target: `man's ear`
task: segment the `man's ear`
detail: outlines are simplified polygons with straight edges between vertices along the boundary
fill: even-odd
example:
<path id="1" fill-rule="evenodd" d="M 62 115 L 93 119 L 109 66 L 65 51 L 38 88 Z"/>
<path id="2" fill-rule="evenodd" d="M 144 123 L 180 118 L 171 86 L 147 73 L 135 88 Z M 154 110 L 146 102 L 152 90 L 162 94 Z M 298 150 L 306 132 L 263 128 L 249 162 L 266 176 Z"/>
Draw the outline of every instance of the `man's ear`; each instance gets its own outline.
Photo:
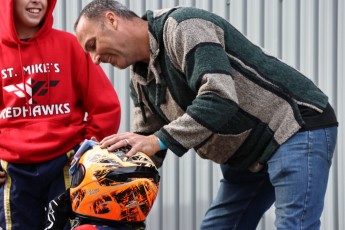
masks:
<path id="1" fill-rule="evenodd" d="M 116 29 L 117 29 L 118 23 L 118 19 L 117 15 L 110 11 L 106 13 L 105 16 L 106 22 L 110 24 Z"/>

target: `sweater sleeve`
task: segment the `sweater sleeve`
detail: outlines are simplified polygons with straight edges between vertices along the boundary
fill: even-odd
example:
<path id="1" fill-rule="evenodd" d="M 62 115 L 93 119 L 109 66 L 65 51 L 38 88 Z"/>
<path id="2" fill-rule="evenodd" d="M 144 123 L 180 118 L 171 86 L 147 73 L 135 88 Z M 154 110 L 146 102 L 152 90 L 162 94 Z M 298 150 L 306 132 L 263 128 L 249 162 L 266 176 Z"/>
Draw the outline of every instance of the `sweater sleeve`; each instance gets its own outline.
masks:
<path id="1" fill-rule="evenodd" d="M 181 22 L 177 22 L 173 18 L 169 18 L 165 25 L 164 43 L 169 57 L 175 68 L 184 74 L 187 84 L 193 91 L 197 92 L 197 96 L 187 108 L 186 112 L 180 117 L 162 128 L 156 134 L 175 154 L 182 156 L 187 150 L 198 146 L 208 139 L 214 133 L 222 133 L 224 128 L 238 111 L 238 100 L 234 81 L 231 75 L 231 66 L 224 47 L 224 35 L 223 30 L 212 22 L 194 18 L 185 20 Z"/>

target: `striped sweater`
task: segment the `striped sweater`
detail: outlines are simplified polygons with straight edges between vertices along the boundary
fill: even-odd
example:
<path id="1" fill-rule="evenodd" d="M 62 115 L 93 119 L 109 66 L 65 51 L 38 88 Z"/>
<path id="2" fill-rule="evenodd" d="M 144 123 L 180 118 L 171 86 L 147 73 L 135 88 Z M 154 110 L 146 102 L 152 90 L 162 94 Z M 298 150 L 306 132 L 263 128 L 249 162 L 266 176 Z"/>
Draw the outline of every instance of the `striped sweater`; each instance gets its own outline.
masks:
<path id="1" fill-rule="evenodd" d="M 181 156 L 193 147 L 200 156 L 218 163 L 227 163 L 239 169 L 246 169 L 258 163 L 263 164 L 273 155 L 277 148 L 300 129 L 304 122 L 297 105 L 304 105 L 321 113 L 328 103 L 328 98 L 313 82 L 296 70 L 256 46 L 224 19 L 214 14 L 200 9 L 180 7 L 155 11 L 147 11 L 143 18 L 149 22 L 150 47 L 151 55 L 149 64 L 137 63 L 131 68 L 131 95 L 135 105 L 133 127 L 135 132 L 146 134 L 155 133 L 176 155 Z"/>

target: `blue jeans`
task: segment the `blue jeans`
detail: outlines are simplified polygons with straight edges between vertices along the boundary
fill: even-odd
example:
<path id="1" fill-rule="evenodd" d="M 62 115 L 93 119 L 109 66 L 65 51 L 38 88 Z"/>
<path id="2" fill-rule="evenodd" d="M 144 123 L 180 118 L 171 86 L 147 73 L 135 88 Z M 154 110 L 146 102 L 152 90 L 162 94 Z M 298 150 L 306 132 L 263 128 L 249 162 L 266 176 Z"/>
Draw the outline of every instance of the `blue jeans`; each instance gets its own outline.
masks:
<path id="1" fill-rule="evenodd" d="M 275 212 L 276 216 L 275 225 L 278 230 L 314 230 L 320 228 L 320 217 L 322 213 L 324 205 L 324 199 L 328 180 L 329 172 L 336 143 L 337 135 L 337 127 L 332 127 L 323 129 L 309 131 L 299 132 L 292 137 L 282 145 L 268 162 L 266 168 L 258 173 L 252 173 L 248 171 L 237 171 L 233 169 L 228 165 L 221 165 L 222 172 L 224 177 L 221 181 L 219 190 L 216 197 L 213 201 L 201 224 L 201 229 L 224 230 L 254 230 L 263 215 L 271 206 L 275 201 Z"/>

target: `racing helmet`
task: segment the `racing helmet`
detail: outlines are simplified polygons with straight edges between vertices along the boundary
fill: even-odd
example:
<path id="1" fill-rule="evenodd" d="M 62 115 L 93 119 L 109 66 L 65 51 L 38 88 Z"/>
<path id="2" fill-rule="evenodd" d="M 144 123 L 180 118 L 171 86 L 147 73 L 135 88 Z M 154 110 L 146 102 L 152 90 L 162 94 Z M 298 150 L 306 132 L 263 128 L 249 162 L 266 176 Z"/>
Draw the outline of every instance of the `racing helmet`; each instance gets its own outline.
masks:
<path id="1" fill-rule="evenodd" d="M 106 222 L 120 221 L 121 222 L 140 222 L 145 220 L 151 209 L 158 193 L 160 177 L 156 167 L 150 158 L 143 153 L 139 152 L 128 159 L 125 155 L 128 149 L 120 149 L 114 152 L 110 152 L 106 149 L 101 149 L 98 144 L 93 146 L 82 155 L 77 164 L 75 170 L 71 175 L 70 198 L 71 199 L 72 211 L 77 217 Z"/>

